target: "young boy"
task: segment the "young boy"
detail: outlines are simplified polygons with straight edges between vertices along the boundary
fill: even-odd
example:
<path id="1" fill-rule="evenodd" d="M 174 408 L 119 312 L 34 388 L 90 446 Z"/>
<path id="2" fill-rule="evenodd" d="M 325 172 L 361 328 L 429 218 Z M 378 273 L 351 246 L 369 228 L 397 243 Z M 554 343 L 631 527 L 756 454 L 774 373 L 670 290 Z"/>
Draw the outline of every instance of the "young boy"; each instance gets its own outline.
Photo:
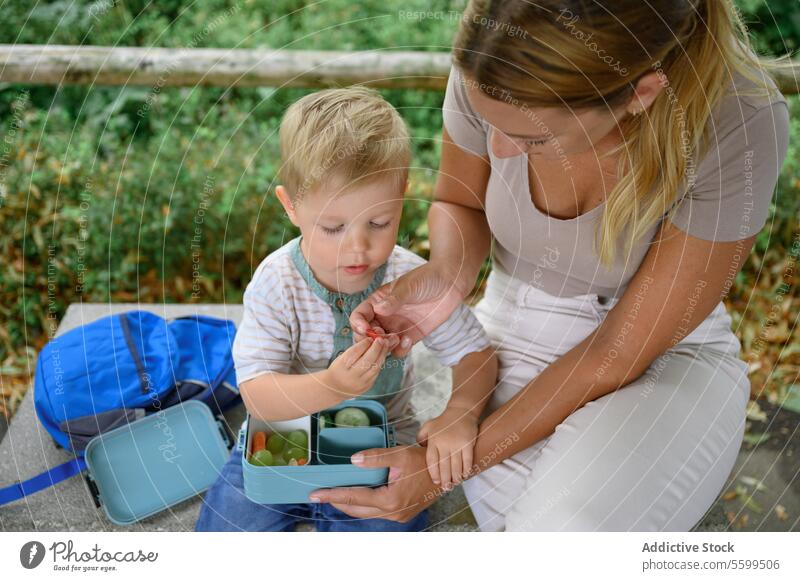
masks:
<path id="1" fill-rule="evenodd" d="M 412 385 L 411 358 L 397 359 L 390 354 L 398 340 L 376 328 L 377 338 L 366 337 L 354 343 L 349 317 L 354 308 L 380 286 L 424 263 L 423 259 L 396 244 L 410 159 L 409 134 L 399 114 L 375 92 L 365 88 L 331 89 L 306 96 L 288 108 L 280 127 L 282 164 L 276 195 L 301 235 L 267 256 L 258 267 L 244 294 L 244 314 L 233 347 L 237 378 L 249 414 L 267 421 L 290 419 L 317 412 L 352 398 L 374 398 L 385 405 L 399 444 L 413 444 L 419 427 L 410 404 Z M 496 382 L 497 364 L 487 335 L 468 307 L 464 305 L 423 341 L 443 365 L 453 367 L 453 394 L 443 414 L 424 425 L 431 477 L 449 489 L 470 472 L 479 416 Z M 253 503 L 244 496 L 240 452 L 234 451 L 217 481 L 208 491 L 195 530 L 292 530 L 299 520 L 313 521 L 318 530 L 422 530 L 428 521 L 426 511 L 404 524 L 382 519 L 353 519 L 328 504 L 264 505 Z"/>

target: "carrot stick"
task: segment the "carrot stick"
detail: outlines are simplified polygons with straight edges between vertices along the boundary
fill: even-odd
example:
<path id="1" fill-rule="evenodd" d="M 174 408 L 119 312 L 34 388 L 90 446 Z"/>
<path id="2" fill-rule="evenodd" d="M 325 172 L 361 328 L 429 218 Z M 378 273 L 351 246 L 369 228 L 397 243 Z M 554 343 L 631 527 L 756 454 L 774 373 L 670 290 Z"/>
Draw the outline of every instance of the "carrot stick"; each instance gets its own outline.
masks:
<path id="1" fill-rule="evenodd" d="M 373 339 L 376 339 L 380 337 L 388 337 L 392 335 L 396 335 L 398 333 L 381 333 L 374 328 L 370 327 L 365 332 L 366 336 Z"/>
<path id="2" fill-rule="evenodd" d="M 254 433 L 252 440 L 251 454 L 253 454 L 260 450 L 265 449 L 266 445 L 266 433 L 262 431 Z"/>

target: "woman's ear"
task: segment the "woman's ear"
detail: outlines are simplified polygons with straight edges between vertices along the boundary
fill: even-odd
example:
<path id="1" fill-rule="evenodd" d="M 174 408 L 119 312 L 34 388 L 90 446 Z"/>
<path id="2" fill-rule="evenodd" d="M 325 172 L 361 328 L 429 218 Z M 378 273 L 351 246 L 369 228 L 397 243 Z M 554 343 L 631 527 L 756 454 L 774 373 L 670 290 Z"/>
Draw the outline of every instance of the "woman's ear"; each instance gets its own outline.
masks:
<path id="1" fill-rule="evenodd" d="M 295 226 L 299 227 L 297 219 L 295 207 L 291 199 L 286 190 L 282 185 L 277 185 L 275 191 L 276 195 L 284 208 L 290 220 Z"/>
<path id="2" fill-rule="evenodd" d="M 649 108 L 665 87 L 665 81 L 657 72 L 653 71 L 644 75 L 637 81 L 634 93 L 626 108 L 627 112 L 634 115 L 638 114 Z"/>

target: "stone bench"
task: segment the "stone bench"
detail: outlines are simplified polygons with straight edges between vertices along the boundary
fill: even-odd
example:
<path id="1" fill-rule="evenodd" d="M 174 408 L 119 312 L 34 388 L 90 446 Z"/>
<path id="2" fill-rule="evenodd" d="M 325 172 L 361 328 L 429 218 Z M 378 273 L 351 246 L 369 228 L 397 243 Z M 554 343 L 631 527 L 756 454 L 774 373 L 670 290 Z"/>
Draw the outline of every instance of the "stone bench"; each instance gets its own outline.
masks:
<path id="1" fill-rule="evenodd" d="M 83 477 L 74 477 L 47 489 L 0 508 L 0 531 L 192 531 L 201 505 L 201 496 L 197 496 L 149 518 L 129 526 L 119 526 L 108 520 L 102 508 L 97 509 Z M 0 443 L 0 487 L 17 480 L 24 480 L 71 459 L 70 453 L 57 447 L 35 415 L 32 388 L 26 395 L 18 411 L 12 419 L 7 433 Z M 58 329 L 59 334 L 104 316 L 134 309 L 147 310 L 167 318 L 197 314 L 229 319 L 238 325 L 242 315 L 242 305 L 205 305 L 73 304 L 68 309 Z M 443 409 L 450 391 L 451 377 L 449 369 L 443 368 L 420 342 L 412 351 L 419 387 L 414 392 L 413 403 L 420 412 L 420 420 L 424 421 L 438 414 Z M 431 531 L 463 531 L 476 530 L 475 521 L 459 486 L 454 491 L 438 500 L 431 508 Z M 724 530 L 725 519 L 721 509 L 717 504 L 695 530 Z M 244 406 L 240 405 L 224 414 L 232 433 L 236 433 L 245 416 Z"/>

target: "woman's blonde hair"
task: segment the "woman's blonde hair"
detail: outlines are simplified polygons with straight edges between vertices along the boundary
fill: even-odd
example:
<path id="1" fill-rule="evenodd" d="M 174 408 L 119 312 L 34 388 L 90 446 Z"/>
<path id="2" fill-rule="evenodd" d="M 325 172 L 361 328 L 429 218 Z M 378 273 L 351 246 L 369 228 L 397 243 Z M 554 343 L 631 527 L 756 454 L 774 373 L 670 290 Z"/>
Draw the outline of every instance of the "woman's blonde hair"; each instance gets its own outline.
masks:
<path id="1" fill-rule="evenodd" d="M 305 194 L 334 178 L 348 185 L 359 180 L 367 182 L 373 179 L 395 178 L 400 188 L 405 184 L 411 154 L 407 127 L 397 111 L 374 90 L 362 87 L 323 90 L 307 95 L 294 103 L 287 109 L 280 126 L 279 135 L 282 160 L 279 175 L 293 202 L 298 203 Z"/>
<path id="2" fill-rule="evenodd" d="M 618 168 L 619 181 L 607 197 L 595 247 L 603 265 L 612 265 L 622 240 L 625 256 L 648 229 L 670 211 L 678 209 L 675 203 L 681 181 L 692 184 L 698 158 L 707 147 L 714 134 L 704 134 L 708 119 L 726 93 L 734 72 L 739 72 L 755 85 L 747 93 L 764 96 L 778 90 L 766 73 L 791 67 L 785 59 L 758 59 L 750 45 L 745 26 L 730 0 L 618 0 L 609 3 L 581 0 L 538 0 L 534 2 L 507 0 L 472 0 L 464 13 L 454 44 L 454 63 L 468 77 L 484 86 L 502 89 L 501 94 L 533 107 L 618 107 L 630 101 L 637 79 L 654 70 L 665 88 L 644 114 L 626 117 L 619 125 L 625 141 L 606 155 L 621 153 Z"/>

